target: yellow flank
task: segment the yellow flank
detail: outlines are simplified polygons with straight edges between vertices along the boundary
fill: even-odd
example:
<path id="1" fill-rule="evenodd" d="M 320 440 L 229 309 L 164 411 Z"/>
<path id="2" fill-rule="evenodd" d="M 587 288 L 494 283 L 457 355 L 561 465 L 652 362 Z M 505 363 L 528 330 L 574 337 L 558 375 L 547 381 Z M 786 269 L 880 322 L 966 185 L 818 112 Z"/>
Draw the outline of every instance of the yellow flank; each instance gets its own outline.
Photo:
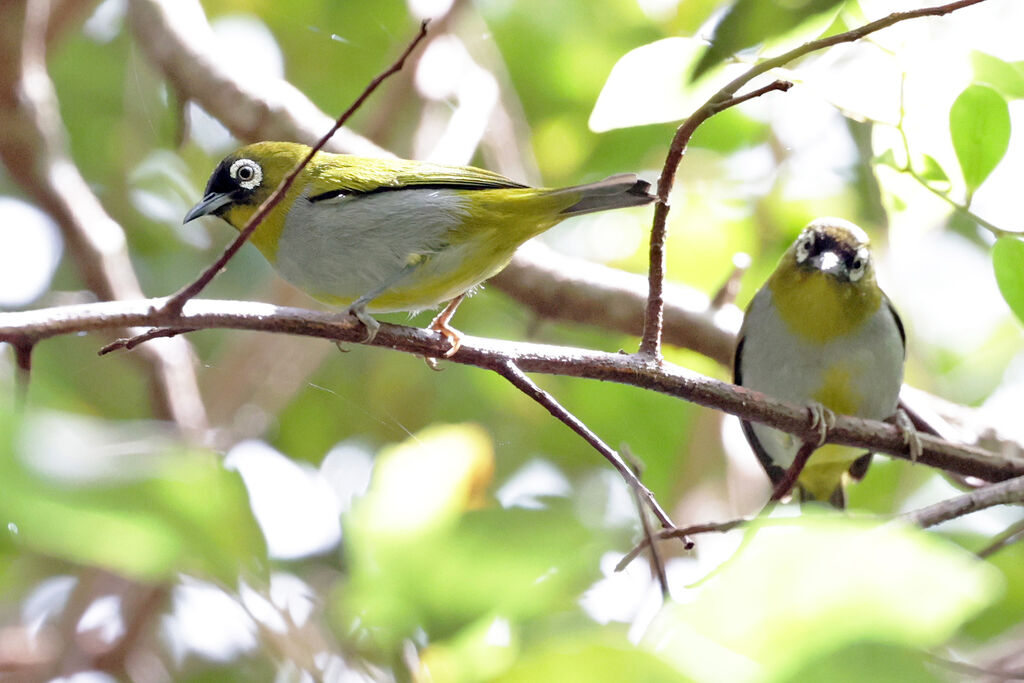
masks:
<path id="1" fill-rule="evenodd" d="M 845 363 L 837 363 L 823 371 L 823 380 L 821 386 L 813 395 L 813 399 L 832 411 L 842 414 L 854 415 L 858 414 L 862 398 L 854 388 L 852 383 L 853 373 Z"/>
<path id="2" fill-rule="evenodd" d="M 773 301 L 782 318 L 793 332 L 809 342 L 824 343 L 857 330 L 881 306 L 882 296 L 880 289 L 873 284 L 873 277 L 869 274 L 857 283 L 840 282 L 833 277 L 816 269 L 808 269 L 789 263 L 779 267 L 771 277 L 769 281 Z M 782 259 L 794 259 L 792 249 Z"/>

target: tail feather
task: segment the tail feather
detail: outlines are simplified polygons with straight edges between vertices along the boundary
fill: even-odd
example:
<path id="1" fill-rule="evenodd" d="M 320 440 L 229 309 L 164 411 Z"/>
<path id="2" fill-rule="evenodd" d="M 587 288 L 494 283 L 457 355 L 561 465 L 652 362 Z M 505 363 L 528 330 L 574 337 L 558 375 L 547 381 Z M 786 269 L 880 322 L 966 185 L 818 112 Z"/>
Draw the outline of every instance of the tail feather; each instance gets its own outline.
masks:
<path id="1" fill-rule="evenodd" d="M 560 212 L 569 215 L 577 215 L 617 208 L 645 205 L 654 202 L 655 198 L 650 192 L 651 184 L 637 178 L 636 174 L 619 174 L 594 183 L 557 190 L 557 193 L 578 193 L 582 196 L 578 201 Z"/>
<path id="2" fill-rule="evenodd" d="M 846 507 L 846 497 L 844 488 L 842 484 L 837 486 L 827 500 L 816 498 L 809 490 L 798 484 L 796 488 L 799 496 L 798 500 L 802 505 L 809 502 L 826 502 L 834 508 L 843 511 Z"/>

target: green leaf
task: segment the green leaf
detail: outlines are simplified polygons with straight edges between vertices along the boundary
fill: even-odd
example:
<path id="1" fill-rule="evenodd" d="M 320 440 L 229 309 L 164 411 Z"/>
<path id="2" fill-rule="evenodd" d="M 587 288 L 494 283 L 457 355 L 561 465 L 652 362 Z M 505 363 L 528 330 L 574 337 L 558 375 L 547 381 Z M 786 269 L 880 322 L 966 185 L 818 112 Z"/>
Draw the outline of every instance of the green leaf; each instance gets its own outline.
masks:
<path id="1" fill-rule="evenodd" d="M 950 130 L 953 144 L 969 193 L 973 193 L 997 166 L 1007 150 L 1010 137 L 1010 119 L 1007 103 L 1003 96 L 991 88 L 983 85 L 970 85 L 955 100 L 950 111 Z"/>
<path id="2" fill-rule="evenodd" d="M 730 56 L 742 50 L 805 27 L 813 27 L 813 33 L 818 34 L 833 22 L 835 13 L 845 0 L 736 0 L 716 27 L 710 45 L 692 72 L 691 80 L 696 80 L 708 70 Z"/>
<path id="3" fill-rule="evenodd" d="M 180 572 L 199 573 L 233 585 L 241 575 L 249 576 L 266 571 L 266 551 L 263 538 L 250 510 L 247 493 L 238 474 L 225 469 L 216 454 L 171 448 L 157 454 L 135 454 L 136 467 L 144 467 L 145 471 L 127 478 L 118 474 L 88 478 L 56 477 L 31 469 L 15 451 L 0 452 L 0 479 L 4 487 L 0 502 L 0 523 L 16 531 L 13 538 L 20 547 L 83 564 L 101 566 L 140 580 L 156 582 L 171 579 Z M 95 425 L 81 418 L 62 416 L 64 424 L 80 428 L 79 457 L 89 450 L 85 443 Z"/>
<path id="4" fill-rule="evenodd" d="M 948 175 L 935 158 L 927 154 L 923 154 L 915 166 L 917 174 L 931 185 L 936 185 L 943 186 L 948 190 L 950 182 Z"/>
<path id="5" fill-rule="evenodd" d="M 589 127 L 596 132 L 678 120 L 687 116 L 715 93 L 722 85 L 713 78 L 688 80 L 687 76 L 705 51 L 705 42 L 689 37 L 669 37 L 631 49 L 615 63 L 602 88 L 589 119 Z M 732 65 L 737 74 L 746 68 L 738 65 Z M 734 74 L 726 70 L 726 79 Z"/>
<path id="6" fill-rule="evenodd" d="M 748 531 L 748 543 L 688 599 L 687 603 L 665 613 L 648 634 L 648 642 L 658 644 L 658 653 L 670 657 L 681 670 L 700 679 L 713 670 L 719 680 L 765 680 L 793 673 L 813 658 L 862 641 L 902 647 L 929 648 L 945 642 L 969 618 L 992 602 L 1001 589 L 1001 577 L 988 564 L 939 536 L 913 528 L 839 517 L 806 515 L 796 520 L 765 520 Z"/>
<path id="7" fill-rule="evenodd" d="M 987 85 L 995 89 L 1008 99 L 1024 99 L 1024 67 L 1021 62 L 1011 63 L 979 51 L 971 51 L 971 61 L 974 73 L 974 82 Z"/>
<path id="8" fill-rule="evenodd" d="M 987 558 L 988 562 L 1003 574 L 1007 591 L 999 600 L 975 618 L 965 629 L 965 634 L 979 642 L 988 641 L 1015 627 L 1024 620 L 1024 543 L 1017 541 L 1006 546 Z M 991 538 L 973 538 L 970 547 L 975 548 L 984 547 Z"/>
<path id="9" fill-rule="evenodd" d="M 584 527 L 569 507 L 556 499 L 545 510 L 479 508 L 493 463 L 493 447 L 485 430 L 473 424 L 430 426 L 401 444 L 387 448 L 378 455 L 370 489 L 345 518 L 346 555 L 351 572 L 335 603 L 335 623 L 346 633 L 358 622 L 371 635 L 366 644 L 376 655 L 391 655 L 418 629 L 426 630 L 431 642 L 451 635 L 482 619 L 498 615 L 514 621 L 568 605 L 597 577 L 601 546 L 594 531 Z"/>
<path id="10" fill-rule="evenodd" d="M 998 286 L 1004 298 L 1020 321 L 1024 323 L 1024 241 L 1015 237 L 1005 236 L 998 239 L 994 245 L 992 251 L 993 265 Z"/>
<path id="11" fill-rule="evenodd" d="M 625 680 L 634 683 L 682 683 L 691 680 L 659 658 L 624 641 L 616 643 L 610 642 L 610 638 L 596 634 L 592 639 L 574 638 L 564 638 L 548 642 L 537 652 L 530 653 L 520 659 L 506 674 L 495 679 L 494 683 L 531 683 L 537 681 L 587 681 L 593 683 L 618 683 Z"/>
<path id="12" fill-rule="evenodd" d="M 868 642 L 862 642 L 830 651 L 809 660 L 797 671 L 781 679 L 777 683 L 861 683 L 866 680 L 875 683 L 939 683 L 948 679 L 938 676 L 933 661 L 918 649 Z"/>

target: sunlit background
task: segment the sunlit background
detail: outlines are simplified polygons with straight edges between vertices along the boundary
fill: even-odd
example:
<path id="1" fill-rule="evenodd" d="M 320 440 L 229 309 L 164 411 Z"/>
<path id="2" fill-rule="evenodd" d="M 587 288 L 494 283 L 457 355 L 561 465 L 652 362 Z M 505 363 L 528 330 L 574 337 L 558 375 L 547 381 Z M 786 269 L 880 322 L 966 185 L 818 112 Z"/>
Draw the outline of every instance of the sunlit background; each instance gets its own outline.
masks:
<path id="1" fill-rule="evenodd" d="M 189 335 L 211 428 L 192 442 L 152 418 L 146 379 L 131 354 L 95 355 L 106 337 L 59 337 L 37 346 L 26 408 L 14 412 L 14 353 L 0 345 L 0 524 L 0 655 L 19 643 L 45 661 L 77 634 L 111 644 L 136 627 L 146 632 L 121 675 L 132 680 L 627 680 L 798 680 L 829 680 L 826 653 L 863 670 L 925 671 L 916 652 L 948 643 L 947 653 L 999 654 L 1024 636 L 1024 550 L 1011 545 L 985 563 L 972 562 L 954 543 L 973 551 L 1021 518 L 1020 507 L 998 507 L 951 522 L 930 535 L 825 518 L 801 541 L 770 525 L 747 547 L 743 531 L 699 537 L 694 551 L 662 545 L 673 602 L 665 608 L 649 564 L 643 557 L 619 572 L 615 565 L 641 536 L 631 493 L 595 451 L 495 374 L 449 363 L 435 374 L 418 358 L 366 347 L 219 330 Z M 700 128 L 683 162 L 670 200 L 668 278 L 710 298 L 729 277 L 737 254 L 751 255 L 736 304 L 743 307 L 801 228 L 818 215 L 843 215 L 872 234 L 881 282 L 908 327 L 907 383 L 922 392 L 977 409 L 959 428 L 990 427 L 989 437 L 1024 443 L 1024 338 L 992 271 L 993 234 L 970 215 L 1008 232 L 1024 232 L 1019 186 L 1023 175 L 1024 3 L 993 0 L 948 16 L 907 22 L 767 74 L 749 87 L 787 77 L 796 87 L 746 102 Z M 487 167 L 530 184 L 571 185 L 629 171 L 655 183 L 678 121 L 762 56 L 924 2 L 850 1 L 687 82 L 728 2 L 692 0 L 207 1 L 201 3 L 213 32 L 195 36 L 243 86 L 258 94 L 290 82 L 333 118 L 410 39 L 420 18 L 437 18 L 422 53 L 363 107 L 350 127 L 398 156 Z M 180 224 L 219 159 L 239 143 L 222 123 L 170 86 L 131 35 L 128 0 L 103 0 L 48 55 L 74 160 L 105 208 L 125 229 L 133 264 L 147 296 L 168 294 L 193 278 L 233 236 L 217 219 Z M 625 446 L 643 463 L 643 479 L 679 525 L 755 514 L 768 498 L 768 482 L 732 418 L 640 389 L 559 377 L 536 379 L 613 447 Z M 0 170 L 0 307 L 17 311 L 91 300 L 59 228 Z M 614 351 L 635 350 L 638 340 L 604 328 L 544 321 L 491 286 L 464 303 L 454 324 L 470 334 Z M 571 219 L 537 239 L 559 253 L 643 274 L 652 210 L 640 208 Z M 964 179 L 951 137 L 950 108 L 965 88 L 982 81 L 1007 100 L 1012 132 L 1007 153 L 977 189 Z M 855 518 L 910 510 L 950 497 L 963 488 L 929 468 L 877 457 L 870 474 L 848 494 Z M 318 307 L 278 278 L 255 249 L 246 247 L 202 296 Z M 123 581 L 166 587 L 163 600 L 144 626 L 126 619 Z M 723 380 L 730 370 L 693 351 L 668 346 L 666 359 Z M 88 668 L 50 673 L 80 683 L 118 679 Z M 433 312 L 384 320 L 425 326 Z M 184 0 L 166 5 L 191 17 L 199 5 Z M 728 618 L 748 609 L 746 635 Z M 1015 73 L 984 82 L 994 63 Z M 741 317 L 730 307 L 721 318 L 735 330 Z M 891 627 L 855 615 L 874 609 Z M 797 605 L 783 586 L 806 587 Z M 69 626 L 63 616 L 75 607 L 82 617 Z"/>

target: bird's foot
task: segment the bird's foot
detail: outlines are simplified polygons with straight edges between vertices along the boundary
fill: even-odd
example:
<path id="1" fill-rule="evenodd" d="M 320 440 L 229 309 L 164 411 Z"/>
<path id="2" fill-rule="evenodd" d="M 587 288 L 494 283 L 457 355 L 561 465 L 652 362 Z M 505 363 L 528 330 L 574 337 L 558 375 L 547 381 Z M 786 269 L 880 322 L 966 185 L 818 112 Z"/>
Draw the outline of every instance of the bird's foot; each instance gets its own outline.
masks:
<path id="1" fill-rule="evenodd" d="M 806 407 L 810 415 L 810 420 L 809 429 L 811 433 L 816 433 L 818 437 L 815 447 L 819 447 L 825 444 L 829 431 L 835 427 L 836 417 L 835 413 L 820 403 L 812 403 Z"/>
<path id="2" fill-rule="evenodd" d="M 462 336 L 460 332 L 449 325 L 449 323 L 459 305 L 465 296 L 465 294 L 461 294 L 450 301 L 444 309 L 433 319 L 428 328 L 439 333 L 448 340 L 451 346 L 443 355 L 444 358 L 449 358 L 455 354 L 461 348 L 462 340 Z"/>
<path id="3" fill-rule="evenodd" d="M 893 422 L 901 431 L 904 444 L 908 447 L 909 455 L 911 462 L 916 463 L 923 452 L 923 445 L 918 431 L 910 417 L 902 408 L 898 408 L 893 418 Z"/>
<path id="4" fill-rule="evenodd" d="M 379 331 L 380 323 L 367 312 L 364 306 L 360 306 L 353 304 L 349 309 L 349 314 L 357 318 L 365 327 L 368 335 L 363 339 L 363 343 L 368 343 L 373 341 Z"/>

